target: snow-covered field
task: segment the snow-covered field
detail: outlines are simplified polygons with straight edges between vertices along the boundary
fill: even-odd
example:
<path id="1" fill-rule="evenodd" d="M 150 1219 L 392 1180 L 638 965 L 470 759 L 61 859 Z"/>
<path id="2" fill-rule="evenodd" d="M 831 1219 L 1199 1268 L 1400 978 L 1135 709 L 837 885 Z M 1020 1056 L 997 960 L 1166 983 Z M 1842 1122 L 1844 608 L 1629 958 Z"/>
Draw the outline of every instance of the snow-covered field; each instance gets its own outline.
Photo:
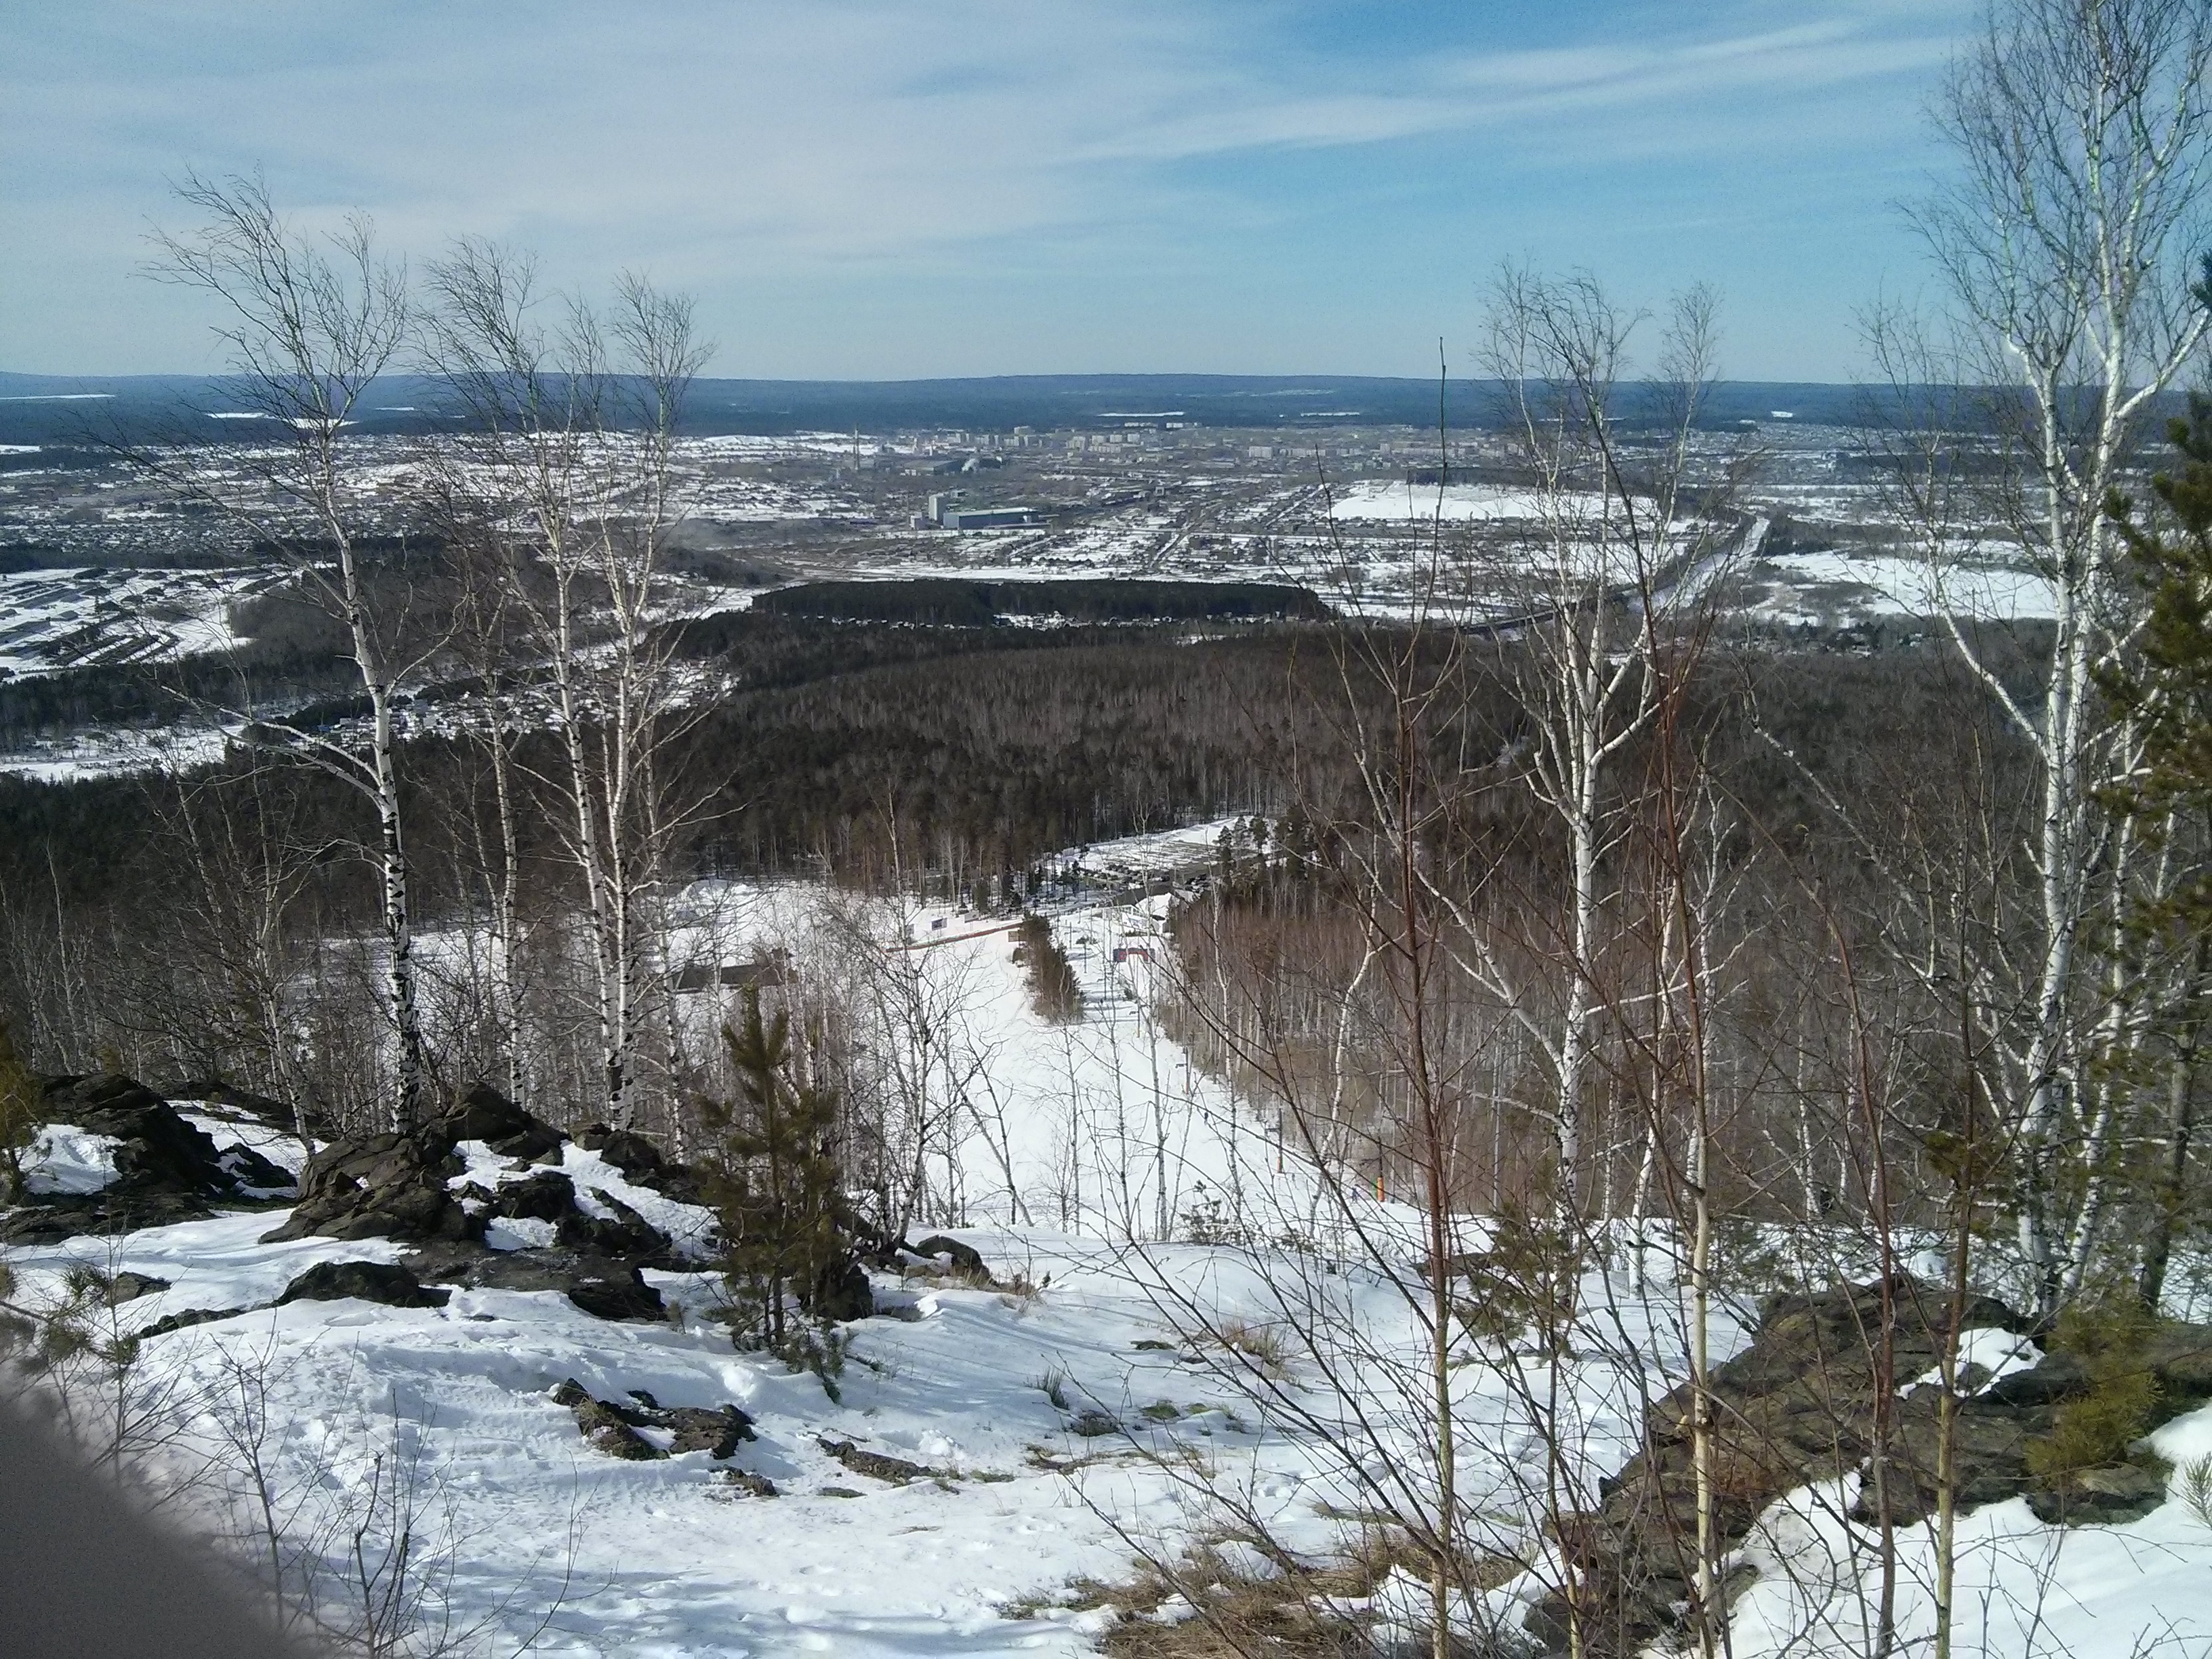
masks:
<path id="1" fill-rule="evenodd" d="M 108 666 L 160 661 L 226 650 L 238 643 L 228 622 L 230 605 L 274 585 L 280 576 L 270 570 L 131 570 L 42 569 L 0 575 L 0 673 L 26 677 L 76 666 Z"/>
<path id="2" fill-rule="evenodd" d="M 2173 1495 L 2156 1511 L 2133 1523 L 2064 1528 L 2043 1525 L 2021 1498 L 1967 1511 L 1958 1522 L 1954 1653 L 1978 1659 L 2098 1659 L 2157 1655 L 2191 1659 L 2212 1652 L 2212 1520 Z M 1849 1493 L 1834 1485 L 1800 1489 L 1769 1510 L 1741 1559 L 1759 1574 L 1731 1610 L 1730 1635 L 1735 1659 L 1781 1659 L 1791 1654 L 1871 1654 L 1878 1584 L 1865 1539 L 1844 1522 Z M 1934 1528 L 1925 1524 L 1897 1532 L 1896 1654 L 1930 1652 L 1936 1627 Z M 2177 1419 L 2150 1436 L 2152 1448 L 2179 1468 L 2212 1452 L 2212 1407 Z"/>
<path id="3" fill-rule="evenodd" d="M 239 1363 L 266 1370 L 288 1455 L 304 1470 L 338 1446 L 341 1466 L 376 1446 L 383 1402 L 392 1401 L 434 1460 L 443 1501 L 438 1525 L 465 1542 L 455 1592 L 471 1618 L 510 1601 L 520 1626 L 557 1601 L 541 1652 L 673 1656 L 811 1651 L 868 1655 L 1085 1651 L 1102 1617 L 1048 1606 L 1074 1577 L 1126 1575 L 1132 1558 L 1115 1526 L 1172 1538 L 1191 1526 L 1175 1479 L 1143 1454 L 1170 1439 L 1248 1465 L 1291 1536 L 1318 1549 L 1339 1532 L 1315 1512 L 1328 1464 L 1255 1423 L 1249 1404 L 1212 1387 L 1186 1363 L 1133 1265 L 1097 1241 L 1034 1232 L 965 1234 L 997 1267 L 1050 1286 L 1035 1296 L 933 1285 L 879 1287 L 908 1313 L 861 1325 L 835 1403 L 812 1376 L 729 1350 L 709 1274 L 650 1275 L 682 1317 L 664 1327 L 610 1324 L 578 1311 L 557 1293 L 461 1291 L 441 1310 L 303 1302 L 155 1338 L 149 1359 L 168 1375 L 213 1390 Z M 76 1257 L 172 1279 L 173 1289 L 131 1304 L 131 1314 L 265 1302 L 316 1261 L 392 1259 L 383 1243 L 254 1243 L 276 1218 L 262 1214 L 155 1230 L 96 1247 L 22 1254 L 19 1271 Z M 664 1406 L 738 1404 L 754 1417 L 757 1437 L 732 1461 L 780 1488 L 775 1499 L 739 1495 L 718 1482 L 704 1452 L 648 1464 L 612 1461 L 587 1448 L 551 1389 L 570 1377 L 601 1398 L 645 1389 Z M 927 1466 L 939 1476 L 900 1486 L 851 1474 L 818 1443 L 825 1436 Z M 1184 1246 L 1157 1253 L 1149 1266 L 1227 1297 L 1219 1252 Z M 1056 1374 L 1063 1394 L 1138 1425 L 1135 1437 L 1079 1437 L 1044 1386 Z M 1173 1405 L 1174 1424 L 1152 1428 L 1142 1407 Z M 1073 1476 L 1049 1466 L 1095 1458 Z"/>
<path id="4" fill-rule="evenodd" d="M 2005 622 L 2046 619 L 2054 615 L 2055 596 L 2050 580 L 2016 563 L 1989 557 L 1940 564 L 1909 554 L 1790 553 L 1767 561 L 1758 577 L 1771 581 L 1769 592 L 1755 609 L 1779 621 L 1817 621 L 1843 614 L 1930 616 L 1948 613 L 1965 620 Z"/>
<path id="5" fill-rule="evenodd" d="M 702 480 L 694 485 L 690 503 L 690 513 L 696 518 L 728 523 L 772 523 L 782 521 L 847 520 L 868 517 L 867 504 L 848 492 L 815 488 L 798 488 L 764 479 L 719 477 Z"/>
<path id="6" fill-rule="evenodd" d="M 1331 514 L 1336 520 L 1426 522 L 1440 517 L 1447 522 L 1534 521 L 1556 516 L 1595 516 L 1604 509 L 1604 499 L 1592 493 L 1567 491 L 1554 498 L 1531 489 L 1484 484 L 1426 485 L 1376 479 L 1351 484 L 1331 506 Z"/>
<path id="7" fill-rule="evenodd" d="M 78 732 L 64 738 L 44 740 L 0 758 L 0 771 L 49 783 L 159 771 L 183 770 L 222 761 L 236 732 L 230 726 L 179 723 L 146 730 L 94 729 Z"/>
<path id="8" fill-rule="evenodd" d="M 1051 1024 L 1035 1012 L 1007 919 L 969 916 L 938 905 L 866 906 L 801 883 L 764 887 L 716 883 L 688 890 L 675 946 L 679 962 L 737 965 L 787 951 L 804 975 L 837 975 L 860 940 L 872 966 L 847 994 L 878 1043 L 912 1043 L 925 1020 L 939 1062 L 909 1084 L 954 1130 L 943 1178 L 962 1224 L 1042 1225 L 1120 1242 L 1168 1236 L 1191 1209 L 1214 1200 L 1234 1206 L 1243 1194 L 1271 1210 L 1310 1209 L 1310 1193 L 1273 1192 L 1274 1122 L 1238 1105 L 1164 1033 L 1155 1012 L 1156 976 L 1167 961 L 1164 896 L 1108 905 L 1079 901 L 1046 906 L 1086 1001 L 1084 1018 Z M 1085 849 L 1082 879 L 1092 890 L 1133 887 L 1204 860 L 1227 821 Z M 687 1014 L 707 1042 L 726 1010 L 715 998 L 691 998 Z"/>

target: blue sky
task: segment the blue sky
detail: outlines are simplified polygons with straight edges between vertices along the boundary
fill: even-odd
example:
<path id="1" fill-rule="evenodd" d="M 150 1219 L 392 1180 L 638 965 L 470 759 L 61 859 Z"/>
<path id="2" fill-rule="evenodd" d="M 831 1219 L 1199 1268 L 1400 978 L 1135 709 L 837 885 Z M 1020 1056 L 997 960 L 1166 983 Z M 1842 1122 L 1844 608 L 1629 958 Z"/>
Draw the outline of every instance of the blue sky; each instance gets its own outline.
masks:
<path id="1" fill-rule="evenodd" d="M 1295 0 L 384 0 L 360 5 L 265 0 L 0 0 L 0 368 L 68 374 L 213 368 L 206 314 L 190 296 L 140 276 L 149 226 L 181 222 L 167 189 L 183 171 L 264 170 L 274 194 L 309 228 L 364 208 L 391 246 L 420 258 L 466 231 L 535 249 L 557 283 L 591 287 L 628 268 L 696 295 L 720 374 L 830 378 L 1103 371 L 1431 374 L 1439 340 L 1463 373 L 1489 275 L 1506 258 L 1589 269 L 1636 304 L 1705 279 L 1724 293 L 1725 370 L 1735 378 L 1847 379 L 1857 365 L 1853 314 L 1879 291 L 1917 289 L 1919 254 L 1894 210 L 1942 165 L 1922 111 L 1972 9 L 1962 0 L 1376 0 L 1329 5 Z"/>

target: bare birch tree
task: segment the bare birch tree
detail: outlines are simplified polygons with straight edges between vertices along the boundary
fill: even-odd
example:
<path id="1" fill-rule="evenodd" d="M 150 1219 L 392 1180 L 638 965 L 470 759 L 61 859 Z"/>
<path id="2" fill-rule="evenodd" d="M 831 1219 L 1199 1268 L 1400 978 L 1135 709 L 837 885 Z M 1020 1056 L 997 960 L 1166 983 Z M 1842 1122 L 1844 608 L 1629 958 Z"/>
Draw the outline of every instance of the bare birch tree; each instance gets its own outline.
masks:
<path id="1" fill-rule="evenodd" d="M 2063 1212 L 2067 1152 L 2096 1114 L 2084 1090 L 2098 996 L 2082 980 L 2082 943 L 2124 854 L 2094 795 L 2125 738 L 2096 690 L 2097 673 L 2128 650 L 2136 621 L 2105 505 L 2128 464 L 2141 419 L 2202 349 L 2209 315 L 2190 278 L 2204 231 L 2203 189 L 2212 179 L 2212 14 L 2200 0 L 2002 0 L 1954 64 L 1935 112 L 1957 168 L 1913 216 L 1942 281 L 1947 313 L 1932 335 L 1950 343 L 1951 382 L 1991 389 L 1980 416 L 1994 422 L 2000 462 L 1995 489 L 1923 491 L 1912 515 L 1953 643 L 2035 760 L 2041 799 L 2029 858 L 2036 890 L 2033 958 L 2018 987 L 2023 1013 L 2006 1033 L 2002 1095 L 2014 1133 L 2017 1240 L 2041 1317 L 2051 1317 L 2089 1237 Z M 2051 586 L 2053 623 L 2036 690 L 2024 696 L 2007 684 L 1976 632 L 1955 572 L 1982 535 L 1990 520 Z M 1923 383 L 1932 377 L 1906 320 L 1884 313 L 1872 330 L 1876 356 L 1891 379 Z"/>
<path id="2" fill-rule="evenodd" d="M 1600 981 L 1608 896 L 1604 871 L 1631 826 L 1610 775 L 1658 708 L 1651 656 L 1711 593 L 1723 559 L 1747 531 L 1729 512 L 1745 458 L 1732 450 L 1700 457 L 1697 428 L 1716 365 L 1717 301 L 1711 290 L 1695 288 L 1674 300 L 1650 379 L 1631 381 L 1631 341 L 1641 319 L 1619 307 L 1586 273 L 1557 278 L 1509 268 L 1494 286 L 1482 362 L 1503 388 L 1505 431 L 1514 464 L 1529 480 L 1535 532 L 1470 552 L 1472 621 L 1501 615 L 1515 623 L 1506 661 L 1528 722 L 1524 781 L 1558 826 L 1567 874 L 1566 913 L 1515 957 L 1492 944 L 1497 931 L 1449 896 L 1468 939 L 1467 970 L 1518 1020 L 1552 1075 L 1548 1118 L 1556 1143 L 1555 1202 L 1563 1219 L 1577 1216 L 1591 1195 L 1583 1121 L 1607 995 Z M 1531 983 L 1531 963 L 1556 963 L 1559 983 Z"/>
<path id="3" fill-rule="evenodd" d="M 549 329 L 530 261 L 481 242 L 464 242 L 433 267 L 433 363 L 470 416 L 472 430 L 457 451 L 466 482 L 516 550 L 512 599 L 534 648 L 544 686 L 540 716 L 556 730 L 563 763 L 555 785 L 564 799 L 563 842 L 583 887 L 602 1077 L 599 1108 L 615 1123 L 632 1123 L 639 1043 L 648 1028 L 651 975 L 667 970 L 665 914 L 670 844 L 684 817 L 666 801 L 667 753 L 682 725 L 671 641 L 663 628 L 667 536 L 682 514 L 674 444 L 685 391 L 704 357 L 687 301 L 626 277 L 608 314 L 569 300 Z"/>
<path id="4" fill-rule="evenodd" d="M 399 693 L 410 667 L 390 619 L 380 615 L 366 569 L 373 513 L 358 488 L 359 456 L 343 432 L 372 382 L 396 364 L 411 327 L 405 269 L 378 252 L 368 222 L 356 216 L 322 238 L 298 234 L 278 213 L 259 178 L 212 182 L 192 177 L 178 191 L 181 203 L 205 216 L 198 231 L 155 234 L 156 275 L 212 295 L 222 310 L 216 331 L 230 354 L 228 396 L 258 421 L 250 441 L 227 456 L 235 466 L 211 470 L 190 451 L 145 453 L 141 462 L 180 495 L 217 509 L 277 553 L 302 591 L 343 627 L 368 706 L 368 731 L 358 738 L 271 721 L 284 743 L 360 793 L 374 810 L 379 837 L 370 854 L 381 877 L 384 987 L 396 1040 L 394 1082 L 387 1112 L 393 1128 L 410 1129 L 425 1111 L 426 1068 L 419 1012 L 410 874 L 401 795 Z"/>

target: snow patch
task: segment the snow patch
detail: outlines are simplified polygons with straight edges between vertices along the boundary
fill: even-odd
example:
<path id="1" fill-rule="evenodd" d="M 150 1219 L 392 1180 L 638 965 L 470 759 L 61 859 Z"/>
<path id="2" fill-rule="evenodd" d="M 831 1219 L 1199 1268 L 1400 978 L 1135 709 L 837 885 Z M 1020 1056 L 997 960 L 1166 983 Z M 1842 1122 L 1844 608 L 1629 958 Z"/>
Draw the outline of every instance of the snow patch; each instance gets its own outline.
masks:
<path id="1" fill-rule="evenodd" d="M 101 1191 L 117 1178 L 113 1153 L 119 1142 L 115 1137 L 94 1133 L 68 1124 L 45 1124 L 35 1134 L 23 1167 L 27 1191 L 38 1195 L 84 1195 Z"/>
<path id="2" fill-rule="evenodd" d="M 297 1176 L 302 1170 L 309 1152 L 295 1137 L 252 1117 L 207 1108 L 202 1103 L 171 1102 L 183 1120 L 207 1134 L 219 1150 L 240 1147 L 250 1150 Z"/>
<path id="3" fill-rule="evenodd" d="M 1977 1328 L 1960 1333 L 1957 1365 L 1962 1377 L 1970 1366 L 1979 1367 L 1989 1374 L 1970 1393 L 1983 1393 L 2004 1376 L 2035 1367 L 2043 1355 L 2031 1339 L 1995 1328 Z M 1930 1370 L 1899 1392 L 1922 1386 L 1942 1386 L 1942 1372 L 1941 1366 Z"/>
<path id="4" fill-rule="evenodd" d="M 617 1167 L 607 1163 L 599 1153 L 564 1142 L 559 1164 L 529 1164 L 519 1169 L 480 1140 L 461 1141 L 455 1149 L 465 1163 L 463 1172 L 449 1179 L 448 1188 L 455 1190 L 471 1182 L 495 1190 L 501 1185 L 530 1179 L 544 1169 L 556 1169 L 570 1178 L 580 1212 L 599 1219 L 616 1219 L 615 1212 L 592 1195 L 595 1189 L 607 1193 L 669 1237 L 679 1256 L 701 1261 L 710 1258 L 716 1218 L 711 1208 L 676 1201 L 654 1190 L 631 1183 Z M 517 1221 L 493 1224 L 518 1243 L 494 1244 L 498 1249 L 524 1248 L 551 1243 L 550 1223 Z M 532 1230 L 542 1227 L 547 1231 L 541 1240 Z"/>
<path id="5" fill-rule="evenodd" d="M 487 1224 L 483 1241 L 489 1249 L 503 1251 L 549 1248 L 555 1243 L 557 1230 L 554 1223 L 532 1218 L 505 1218 L 495 1217 Z"/>
<path id="6" fill-rule="evenodd" d="M 1430 522 L 1440 516 L 1447 522 L 1532 521 L 1562 519 L 1572 521 L 1595 517 L 1606 508 L 1607 498 L 1595 492 L 1566 491 L 1552 496 L 1534 490 L 1484 484 L 1421 485 L 1394 481 L 1364 481 L 1350 485 L 1329 508 L 1333 520 Z"/>

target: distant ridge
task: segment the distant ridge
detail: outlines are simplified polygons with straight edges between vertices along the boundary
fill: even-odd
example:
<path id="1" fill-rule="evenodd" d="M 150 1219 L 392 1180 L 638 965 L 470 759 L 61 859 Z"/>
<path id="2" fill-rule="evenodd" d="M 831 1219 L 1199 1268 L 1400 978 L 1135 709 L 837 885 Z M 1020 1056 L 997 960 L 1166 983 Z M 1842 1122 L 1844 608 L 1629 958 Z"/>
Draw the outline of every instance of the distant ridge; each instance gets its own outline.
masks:
<path id="1" fill-rule="evenodd" d="M 877 381 L 702 379 L 693 386 L 686 428 L 701 435 L 859 430 L 1081 428 L 1115 425 L 1122 417 L 1170 417 L 1194 427 L 1285 429 L 1350 424 L 1436 426 L 1439 416 L 1437 381 L 1398 377 L 1254 376 L 1161 374 L 994 376 Z M 218 432 L 210 417 L 232 403 L 217 378 L 168 375 L 78 377 L 0 373 L 0 443 L 66 443 L 94 423 L 143 439 L 170 430 Z M 1853 386 L 1809 383 L 1725 382 L 1715 389 L 1708 416 L 1716 424 L 1766 420 L 1780 410 L 1807 423 L 1850 423 L 1862 398 Z M 420 378 L 396 377 L 373 388 L 361 422 L 365 431 L 418 430 L 434 424 L 439 388 Z M 1498 407 L 1496 383 L 1453 380 L 1444 389 L 1445 412 L 1455 428 L 1491 424 Z"/>

